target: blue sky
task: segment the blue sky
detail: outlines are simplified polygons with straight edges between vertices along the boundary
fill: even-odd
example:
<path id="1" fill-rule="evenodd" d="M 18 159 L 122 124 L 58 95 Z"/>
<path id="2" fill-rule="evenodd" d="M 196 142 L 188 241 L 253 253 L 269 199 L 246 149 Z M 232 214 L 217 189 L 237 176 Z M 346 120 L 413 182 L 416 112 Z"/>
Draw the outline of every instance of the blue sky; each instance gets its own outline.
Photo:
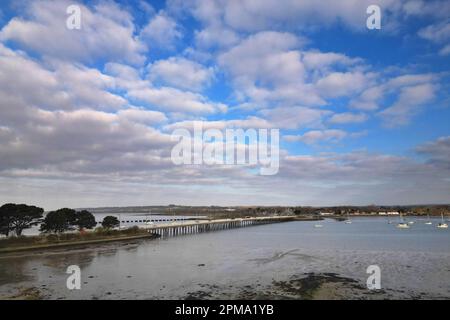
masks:
<path id="1" fill-rule="evenodd" d="M 143 205 L 176 203 L 198 205 L 307 205 L 448 203 L 450 191 L 450 98 L 449 94 L 450 28 L 450 3 L 446 1 L 398 0 L 368 1 L 323 1 L 301 0 L 223 1 L 172 0 L 166 1 L 112 0 L 82 1 L 22 0 L 2 2 L 0 9 L 0 140 L 0 202 L 31 202 L 51 209 L 61 206 Z M 169 157 L 173 143 L 170 139 L 171 129 L 192 126 L 192 121 L 203 121 L 208 127 L 280 128 L 282 155 L 279 174 L 272 177 L 259 177 L 253 169 L 244 167 L 228 168 L 217 166 L 174 166 Z M 66 29 L 66 7 L 75 3 L 81 7 L 81 30 Z M 382 11 L 381 30 L 368 30 L 366 8 L 372 4 L 378 5 Z"/>

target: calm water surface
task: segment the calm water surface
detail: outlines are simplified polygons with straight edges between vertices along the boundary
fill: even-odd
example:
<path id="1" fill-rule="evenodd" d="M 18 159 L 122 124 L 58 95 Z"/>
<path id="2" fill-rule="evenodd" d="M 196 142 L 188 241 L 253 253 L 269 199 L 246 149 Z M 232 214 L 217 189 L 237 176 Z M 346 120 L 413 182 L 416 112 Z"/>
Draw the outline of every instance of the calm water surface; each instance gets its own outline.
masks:
<path id="1" fill-rule="evenodd" d="M 153 299 L 184 298 L 195 292 L 213 288 L 217 297 L 232 298 L 237 289 L 248 286 L 254 290 L 268 286 L 274 281 L 286 280 L 290 277 L 310 272 L 331 272 L 356 279 L 364 285 L 367 277 L 366 268 L 373 263 L 381 268 L 383 288 L 394 291 L 396 297 L 410 297 L 419 294 L 426 297 L 450 298 L 450 229 L 436 229 L 437 218 L 432 226 L 424 224 L 425 220 L 417 219 L 410 229 L 398 229 L 384 218 L 355 218 L 351 225 L 329 219 L 321 222 L 324 228 L 314 228 L 315 222 L 291 222 L 259 226 L 156 240 L 104 245 L 91 248 L 0 258 L 0 297 L 9 297 L 21 288 L 37 287 L 47 299 Z M 80 265 L 82 272 L 82 289 L 73 291 L 66 290 L 66 268 L 73 264 Z"/>

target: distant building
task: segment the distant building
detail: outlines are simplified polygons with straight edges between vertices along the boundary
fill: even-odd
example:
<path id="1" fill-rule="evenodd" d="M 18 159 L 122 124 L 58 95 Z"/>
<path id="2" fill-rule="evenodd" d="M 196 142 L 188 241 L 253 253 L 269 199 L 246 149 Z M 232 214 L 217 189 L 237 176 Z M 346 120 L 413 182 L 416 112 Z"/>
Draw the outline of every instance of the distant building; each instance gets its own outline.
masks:
<path id="1" fill-rule="evenodd" d="M 385 212 L 380 212 L 377 214 L 382 215 L 387 215 L 387 213 Z"/>
<path id="2" fill-rule="evenodd" d="M 393 212 L 387 212 L 387 215 L 399 215 L 399 212 L 395 211 L 391 211 Z"/>
<path id="3" fill-rule="evenodd" d="M 334 215 L 334 212 L 319 212 L 319 215 L 323 216 Z"/>

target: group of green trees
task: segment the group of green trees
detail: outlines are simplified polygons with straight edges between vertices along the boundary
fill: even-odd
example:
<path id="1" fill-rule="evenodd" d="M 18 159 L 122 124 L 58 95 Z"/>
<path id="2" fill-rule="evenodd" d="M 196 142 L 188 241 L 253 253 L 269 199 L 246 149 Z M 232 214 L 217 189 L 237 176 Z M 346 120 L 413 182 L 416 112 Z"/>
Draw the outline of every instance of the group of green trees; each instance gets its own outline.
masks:
<path id="1" fill-rule="evenodd" d="M 14 233 L 16 236 L 21 236 L 24 229 L 30 228 L 36 225 L 40 224 L 40 231 L 44 233 L 60 233 L 77 229 L 81 231 L 85 229 L 92 229 L 96 227 L 97 223 L 93 214 L 86 210 L 78 211 L 69 208 L 65 208 L 49 212 L 44 216 L 44 209 L 34 206 L 30 206 L 23 204 L 15 204 L 9 203 L 0 207 L 0 234 L 8 236 Z M 102 222 L 102 227 L 109 229 L 119 226 L 119 220 L 113 216 L 106 216 Z"/>

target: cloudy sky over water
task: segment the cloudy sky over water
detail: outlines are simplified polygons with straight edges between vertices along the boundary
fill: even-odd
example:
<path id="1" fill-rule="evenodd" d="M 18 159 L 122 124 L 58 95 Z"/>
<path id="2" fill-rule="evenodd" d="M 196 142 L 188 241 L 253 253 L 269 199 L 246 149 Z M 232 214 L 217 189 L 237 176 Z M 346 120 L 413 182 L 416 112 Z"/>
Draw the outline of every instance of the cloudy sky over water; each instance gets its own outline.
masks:
<path id="1" fill-rule="evenodd" d="M 163 204 L 218 205 L 309 205 L 450 203 L 450 1 L 392 0 L 323 0 L 235 0 L 101 1 L 2 0 L 0 6 L 0 202 L 22 202 L 39 205 L 45 208 Z M 198 119 L 210 128 L 280 128 L 280 167 L 277 176 L 262 176 L 247 166 L 177 166 L 172 163 L 170 156 L 174 143 L 170 138 L 173 128 L 190 127 Z M 382 8 L 382 30 L 368 30 L 366 8 L 373 3 Z M 77 3 L 81 8 L 81 30 L 68 30 L 66 8 Z"/>

